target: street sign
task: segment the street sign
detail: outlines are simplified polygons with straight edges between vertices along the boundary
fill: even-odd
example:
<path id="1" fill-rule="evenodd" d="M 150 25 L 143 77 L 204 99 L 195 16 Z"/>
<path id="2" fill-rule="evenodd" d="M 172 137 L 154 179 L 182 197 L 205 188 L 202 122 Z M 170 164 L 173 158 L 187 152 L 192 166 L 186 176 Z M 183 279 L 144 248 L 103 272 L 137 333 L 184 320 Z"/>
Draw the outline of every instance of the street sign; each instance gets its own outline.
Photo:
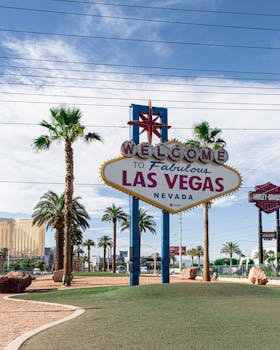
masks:
<path id="1" fill-rule="evenodd" d="M 262 232 L 261 235 L 264 240 L 271 240 L 276 239 L 276 231 L 272 231 L 274 232 Z"/>
<path id="2" fill-rule="evenodd" d="M 269 214 L 275 211 L 280 208 L 280 187 L 275 185 L 270 182 L 268 182 L 268 183 L 254 187 L 256 191 L 250 191 L 249 194 L 249 202 L 253 202 L 259 208 L 263 211 Z"/>
<path id="3" fill-rule="evenodd" d="M 178 246 L 170 246 L 170 254 L 179 255 L 180 249 L 180 247 Z M 181 251 L 182 255 L 186 255 L 186 246 L 182 246 L 181 249 Z"/>

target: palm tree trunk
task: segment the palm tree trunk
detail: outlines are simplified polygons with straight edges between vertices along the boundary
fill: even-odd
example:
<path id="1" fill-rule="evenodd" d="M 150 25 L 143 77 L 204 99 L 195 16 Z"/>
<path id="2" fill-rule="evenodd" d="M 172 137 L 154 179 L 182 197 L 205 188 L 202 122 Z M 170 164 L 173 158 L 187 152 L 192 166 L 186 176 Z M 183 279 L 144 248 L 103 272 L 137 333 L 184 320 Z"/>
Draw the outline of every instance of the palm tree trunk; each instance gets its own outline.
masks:
<path id="1" fill-rule="evenodd" d="M 77 256 L 77 269 L 76 269 L 78 273 L 80 270 L 80 254 L 78 251 Z"/>
<path id="2" fill-rule="evenodd" d="M 191 262 L 192 260 L 191 265 L 193 268 L 193 259 L 195 258 L 191 257 Z"/>
<path id="3" fill-rule="evenodd" d="M 230 271 L 232 274 L 232 254 L 230 254 Z"/>
<path id="4" fill-rule="evenodd" d="M 204 222 L 204 257 L 203 276 L 203 281 L 210 281 L 209 261 L 209 242 L 208 217 L 208 213 L 209 203 L 207 202 L 203 204 Z"/>
<path id="5" fill-rule="evenodd" d="M 113 241 L 114 239 L 113 246 L 113 273 L 117 272 L 116 271 L 116 219 L 113 219 Z"/>
<path id="6" fill-rule="evenodd" d="M 200 268 L 200 256 L 198 256 L 198 268 Z"/>
<path id="7" fill-rule="evenodd" d="M 73 164 L 73 151 L 70 140 L 66 139 L 65 144 L 65 157 L 66 167 L 65 190 L 65 200 L 64 211 L 65 233 L 65 243 L 64 266 L 64 273 L 63 284 L 67 286 L 71 286 L 71 243 L 71 223 L 72 219 L 71 216 L 73 193 L 73 182 L 74 178 L 73 171 L 74 171 Z"/>
<path id="8" fill-rule="evenodd" d="M 90 257 L 90 246 L 86 247 L 88 248 L 88 272 L 91 272 Z"/>
<path id="9" fill-rule="evenodd" d="M 103 252 L 103 270 L 105 273 L 106 267 L 106 248 L 107 248 L 105 244 L 103 248 L 104 249 Z"/>

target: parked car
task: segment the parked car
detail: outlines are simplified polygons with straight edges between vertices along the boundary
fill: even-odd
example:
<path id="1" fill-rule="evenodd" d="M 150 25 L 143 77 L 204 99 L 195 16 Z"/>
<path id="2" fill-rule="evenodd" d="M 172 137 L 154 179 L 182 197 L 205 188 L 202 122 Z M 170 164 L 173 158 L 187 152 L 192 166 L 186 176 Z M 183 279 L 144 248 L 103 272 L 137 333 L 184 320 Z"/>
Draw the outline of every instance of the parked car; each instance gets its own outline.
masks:
<path id="1" fill-rule="evenodd" d="M 121 265 L 119 266 L 117 266 L 116 271 L 116 273 L 126 273 L 126 267 Z"/>
<path id="2" fill-rule="evenodd" d="M 35 268 L 32 270 L 32 274 L 35 275 L 41 275 L 41 271 L 40 268 Z"/>

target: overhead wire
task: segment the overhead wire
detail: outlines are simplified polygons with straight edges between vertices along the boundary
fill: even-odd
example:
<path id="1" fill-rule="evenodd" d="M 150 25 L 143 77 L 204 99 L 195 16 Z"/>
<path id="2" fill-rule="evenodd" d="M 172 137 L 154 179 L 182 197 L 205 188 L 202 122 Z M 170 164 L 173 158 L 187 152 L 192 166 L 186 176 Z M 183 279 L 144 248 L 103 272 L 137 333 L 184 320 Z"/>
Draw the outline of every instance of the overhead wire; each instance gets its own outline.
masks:
<path id="1" fill-rule="evenodd" d="M 221 10 L 205 9 L 183 8 L 170 7 L 166 6 L 167 7 L 156 6 L 137 4 L 131 4 L 113 3 L 101 2 L 97 1 L 75 0 L 51 0 L 49 1 L 57 2 L 72 3 L 83 4 L 102 5 L 106 6 L 123 7 L 132 8 L 151 9 L 167 11 L 191 12 L 206 13 L 228 14 L 235 15 L 257 16 L 274 17 L 280 17 L 280 13 L 273 13 L 255 12 L 251 12 L 229 11 Z"/>
<path id="2" fill-rule="evenodd" d="M 149 18 L 128 17 L 122 16 L 116 16 L 100 14 L 86 13 L 74 12 L 58 10 L 41 9 L 37 8 L 32 8 L 13 6 L 0 5 L 0 8 L 12 10 L 26 11 L 38 13 L 46 13 L 67 15 L 78 16 L 92 17 L 97 18 L 102 18 L 118 20 L 127 20 L 145 22 L 151 23 L 170 24 L 174 25 L 176 24 L 180 25 L 197 26 L 219 28 L 235 29 L 244 30 L 272 31 L 280 31 L 280 28 L 264 27 L 259 27 L 241 26 L 224 24 L 208 23 L 188 22 L 184 21 L 172 20 L 168 20 Z"/>
<path id="3" fill-rule="evenodd" d="M 58 33 L 38 31 L 15 29 L 0 28 L 0 32 L 16 33 L 38 35 L 59 36 L 72 38 L 89 39 L 115 40 L 117 41 L 130 42 L 145 43 L 150 44 L 150 43 L 178 45 L 184 45 L 206 47 L 220 47 L 238 49 L 250 49 L 273 50 L 280 50 L 280 46 L 269 46 L 234 44 L 208 43 L 202 42 L 189 42 L 185 41 L 165 40 L 148 39 L 140 38 L 111 37 L 110 36 L 94 35 L 77 34 L 71 33 L 73 34 L 67 33 Z"/>
<path id="4" fill-rule="evenodd" d="M 106 90 L 119 91 L 117 92 L 124 91 L 132 91 L 155 92 L 179 93 L 200 94 L 206 94 L 229 95 L 240 95 L 263 96 L 279 96 L 280 92 L 278 93 L 268 93 L 246 92 L 248 91 L 242 92 L 234 92 L 214 91 L 210 90 L 206 91 L 184 90 L 171 90 L 139 88 L 112 87 L 96 86 L 86 86 L 68 85 L 52 84 L 48 84 L 44 83 L 44 87 L 66 88 L 81 89 L 93 89 L 95 88 L 99 90 Z M 37 87 L 42 87 L 42 84 L 38 83 L 34 83 L 12 82 L 6 82 L 0 81 L 0 85 L 4 85 L 6 86 L 13 85 Z M 280 85 L 278 89 L 280 90 Z"/>
<path id="5" fill-rule="evenodd" d="M 134 65 L 130 64 L 113 63 L 99 62 L 95 62 L 66 60 L 48 59 L 32 58 L 28 57 L 10 56 L 0 56 L 0 59 L 11 60 L 19 60 L 39 62 L 63 63 L 72 64 L 89 65 L 104 66 L 121 67 L 130 68 L 157 69 L 164 70 L 187 71 L 201 71 L 208 72 L 225 73 L 248 74 L 276 75 L 280 75 L 280 72 L 270 71 L 261 71 L 233 70 L 201 68 L 180 67 L 176 66 L 171 67 L 161 66 Z"/>
<path id="6" fill-rule="evenodd" d="M 116 96 L 118 97 L 108 96 L 94 96 L 72 95 L 53 94 L 41 93 L 37 93 L 19 92 L 1 91 L 0 89 L 0 94 L 13 95 L 21 95 L 30 96 L 37 97 L 35 96 L 52 97 L 65 97 L 70 98 L 89 99 L 110 100 L 131 101 L 131 100 L 138 101 L 142 101 L 146 98 L 128 97 L 124 97 Z M 280 106 L 280 103 L 274 103 L 252 102 L 240 102 L 242 101 L 236 102 L 234 101 L 230 102 L 222 101 L 200 100 L 175 100 L 154 98 L 153 101 L 156 102 L 174 103 L 207 104 L 230 105 L 242 105 L 265 106 Z M 147 96 L 146 100 L 150 99 Z"/>
<path id="7" fill-rule="evenodd" d="M 101 74 L 111 74 L 124 75 L 147 76 L 163 77 L 184 78 L 200 79 L 209 78 L 223 80 L 237 80 L 248 81 L 246 80 L 255 81 L 273 81 L 280 82 L 280 78 L 255 78 L 249 77 L 243 78 L 245 77 L 223 76 L 213 76 L 205 75 L 207 76 L 199 75 L 182 75 L 156 73 L 134 72 L 113 71 L 91 70 L 83 69 L 61 68 L 40 67 L 24 66 L 8 65 L 4 64 L 0 64 L 0 67 L 4 68 L 23 69 L 39 70 L 52 71 L 73 72 L 77 72 Z M 5 72 L 1 75 L 16 75 L 13 73 L 7 73 Z M 73 79 L 80 79 L 77 77 L 68 77 L 68 79 L 72 78 Z M 56 78 L 62 78 L 64 77 L 54 76 Z"/>

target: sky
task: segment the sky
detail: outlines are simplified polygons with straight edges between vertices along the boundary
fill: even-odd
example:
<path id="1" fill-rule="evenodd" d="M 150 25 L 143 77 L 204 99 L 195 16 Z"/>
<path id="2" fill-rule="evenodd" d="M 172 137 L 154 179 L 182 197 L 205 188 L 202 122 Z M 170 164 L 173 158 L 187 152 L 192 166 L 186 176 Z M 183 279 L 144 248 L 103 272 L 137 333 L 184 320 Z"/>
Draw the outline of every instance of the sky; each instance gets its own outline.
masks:
<path id="1" fill-rule="evenodd" d="M 85 239 L 90 238 L 96 241 L 104 234 L 112 235 L 112 225 L 100 221 L 105 209 L 113 203 L 128 211 L 129 203 L 128 196 L 106 186 L 101 181 L 99 171 L 103 162 L 119 155 L 121 143 L 129 138 L 129 105 L 134 104 L 147 104 L 151 98 L 153 106 L 168 108 L 169 139 L 175 138 L 183 142 L 192 137 L 193 124 L 206 120 L 213 127 L 220 127 L 230 156 L 227 164 L 240 171 L 243 180 L 241 190 L 213 202 L 209 215 L 210 259 L 220 257 L 221 246 L 228 241 L 237 242 L 245 255 L 250 255 L 252 250 L 257 248 L 257 208 L 248 201 L 248 191 L 269 181 L 278 185 L 280 164 L 279 82 L 280 36 L 280 3 L 272 0 L 263 1 L 183 0 L 146 1 L 136 0 L 85 1 L 53 0 L 38 1 L 0 0 L 0 101 L 1 105 L 0 120 L 1 135 L 0 140 L 0 217 L 31 217 L 33 209 L 43 194 L 49 190 L 62 194 L 65 173 L 63 144 L 53 145 L 49 151 L 37 153 L 32 147 L 33 140 L 45 131 L 38 125 L 42 119 L 49 120 L 50 108 L 61 104 L 79 107 L 83 114 L 83 122 L 90 131 L 98 132 L 104 141 L 88 145 L 79 141 L 74 146 L 75 174 L 75 196 L 80 196 L 91 217 L 91 227 L 84 234 Z M 203 222 L 202 207 L 183 212 L 183 243 L 188 249 L 203 244 Z M 141 206 L 152 215 L 157 223 L 157 235 L 143 234 L 142 254 L 151 254 L 155 251 L 160 252 L 161 240 L 161 211 L 141 202 Z M 174 214 L 171 218 L 170 244 L 179 244 L 179 216 Z M 129 245 L 129 232 L 122 232 L 117 235 L 117 250 L 127 250 Z M 275 214 L 264 214 L 264 231 L 275 230 Z M 54 246 L 54 232 L 46 232 L 46 246 Z M 92 254 L 103 254 L 99 248 L 93 248 Z M 264 243 L 265 248 L 273 246 L 275 241 Z"/>

